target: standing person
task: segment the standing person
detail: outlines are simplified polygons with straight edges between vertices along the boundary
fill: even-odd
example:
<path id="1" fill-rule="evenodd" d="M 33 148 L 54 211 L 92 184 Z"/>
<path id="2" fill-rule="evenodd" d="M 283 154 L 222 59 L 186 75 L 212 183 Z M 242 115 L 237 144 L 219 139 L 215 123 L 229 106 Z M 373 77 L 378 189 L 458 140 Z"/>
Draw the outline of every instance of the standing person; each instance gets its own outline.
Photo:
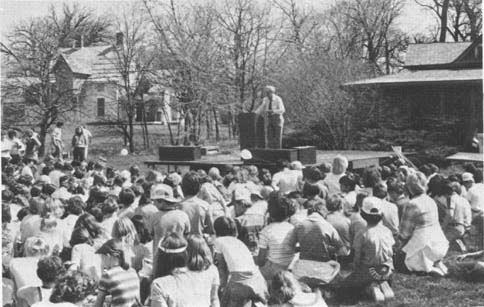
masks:
<path id="1" fill-rule="evenodd" d="M 81 162 L 85 160 L 86 158 L 86 150 L 88 141 L 86 136 L 83 132 L 83 131 L 82 127 L 77 127 L 74 134 L 72 139 L 73 153 L 73 160 Z"/>
<path id="2" fill-rule="evenodd" d="M 283 102 L 281 98 L 275 94 L 275 86 L 266 86 L 264 90 L 264 97 L 261 105 L 257 108 L 255 112 L 260 116 L 264 116 L 265 138 L 265 143 L 267 148 L 274 148 L 278 149 L 282 148 L 282 136 L 284 123 L 284 119 L 283 115 L 285 112 L 285 108 Z"/>
<path id="3" fill-rule="evenodd" d="M 125 258 L 122 243 L 113 239 L 110 239 L 96 252 L 102 256 L 102 265 L 105 270 L 99 283 L 98 294 L 94 307 L 102 307 L 105 301 L 106 296 L 112 295 L 111 306 L 118 306 L 129 307 L 136 304 L 140 305 L 139 299 L 140 289 L 139 279 L 135 270 L 131 268 Z"/>
<path id="4" fill-rule="evenodd" d="M 52 134 L 51 135 L 53 149 L 53 153 L 52 154 L 54 157 L 62 160 L 62 156 L 64 148 L 62 140 L 62 132 L 63 122 L 57 122 L 56 126 L 53 130 Z"/>
<path id="5" fill-rule="evenodd" d="M 25 150 L 25 146 L 22 142 L 17 136 L 16 131 L 10 129 L 7 133 L 8 139 L 12 144 L 12 146 L 10 152 L 11 159 L 10 163 L 14 164 L 18 164 L 21 160 L 21 155 Z"/>
<path id="6" fill-rule="evenodd" d="M 25 156 L 28 157 L 32 157 L 38 159 L 39 148 L 43 145 L 42 144 L 37 133 L 30 129 L 27 129 L 25 133 L 26 137 L 26 142 Z"/>
<path id="7" fill-rule="evenodd" d="M 440 226 L 438 218 L 438 210 L 435 201 L 426 194 L 426 178 L 424 174 L 420 172 L 416 172 L 408 175 L 406 181 L 407 188 L 411 199 L 407 206 L 405 207 L 400 225 L 399 237 L 402 242 L 402 250 L 405 254 L 405 266 L 411 271 L 417 271 L 435 274 L 441 276 L 447 275 L 447 269 L 442 261 L 448 250 L 449 244 Z"/>
<path id="8" fill-rule="evenodd" d="M 84 156 L 87 161 L 88 153 L 88 147 L 90 144 L 92 140 L 93 135 L 92 134 L 85 126 L 80 127 L 82 128 L 83 135 L 85 136 L 86 140 L 85 152 Z"/>

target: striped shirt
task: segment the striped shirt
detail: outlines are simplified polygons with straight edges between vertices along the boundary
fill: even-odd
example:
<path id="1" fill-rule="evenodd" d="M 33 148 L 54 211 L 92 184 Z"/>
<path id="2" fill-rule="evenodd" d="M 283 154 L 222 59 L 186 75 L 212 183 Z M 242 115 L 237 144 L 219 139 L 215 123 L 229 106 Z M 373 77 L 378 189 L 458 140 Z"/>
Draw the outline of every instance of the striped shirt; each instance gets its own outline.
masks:
<path id="1" fill-rule="evenodd" d="M 263 229 L 260 234 L 259 245 L 260 249 L 268 249 L 267 256 L 268 260 L 273 263 L 285 266 L 290 264 L 295 254 L 296 239 L 293 225 L 286 221 L 282 222 L 275 222 L 270 224 Z"/>
<path id="2" fill-rule="evenodd" d="M 108 295 L 112 295 L 111 306 L 124 306 L 131 307 L 137 300 L 139 301 L 140 286 L 138 276 L 135 270 L 131 268 L 125 270 L 119 266 L 117 266 L 104 272 L 99 283 L 99 290 L 104 292 Z"/>

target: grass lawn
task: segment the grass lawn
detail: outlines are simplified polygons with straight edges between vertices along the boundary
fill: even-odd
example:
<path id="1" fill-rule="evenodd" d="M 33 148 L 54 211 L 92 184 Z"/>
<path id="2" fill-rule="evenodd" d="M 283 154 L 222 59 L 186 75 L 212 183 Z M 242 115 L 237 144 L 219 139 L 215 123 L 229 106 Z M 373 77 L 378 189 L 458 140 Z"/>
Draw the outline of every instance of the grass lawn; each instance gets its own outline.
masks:
<path id="1" fill-rule="evenodd" d="M 390 306 L 394 307 L 411 306 L 426 306 L 430 307 L 453 306 L 484 306 L 484 284 L 463 282 L 455 263 L 455 253 L 450 253 L 445 262 L 448 266 L 451 274 L 445 278 L 439 278 L 395 273 L 393 281 L 393 288 L 396 296 L 394 300 L 379 305 L 364 298 L 351 299 L 351 294 L 344 298 L 332 299 L 327 302 L 329 306 Z M 165 126 L 151 126 L 150 130 L 151 144 L 150 149 L 146 150 L 142 148 L 141 134 L 137 126 L 137 151 L 127 156 L 120 156 L 120 150 L 124 148 L 121 135 L 116 130 L 105 127 L 87 127 L 94 134 L 93 143 L 90 149 L 90 158 L 95 159 L 102 155 L 108 159 L 108 164 L 118 169 L 126 169 L 135 164 L 139 166 L 143 174 L 148 170 L 142 161 L 158 159 L 157 149 L 158 145 L 168 144 L 168 133 Z M 223 150 L 232 150 L 238 148 L 237 141 L 225 139 L 219 142 L 211 140 L 205 141 L 206 144 L 217 145 Z M 69 150 L 73 130 L 66 128 L 63 135 L 64 142 Z"/>
<path id="2" fill-rule="evenodd" d="M 391 307 L 416 306 L 439 307 L 446 306 L 484 306 L 484 283 L 472 283 L 463 281 L 455 265 L 455 255 L 449 256 L 445 262 L 449 267 L 450 273 L 449 277 L 443 278 L 439 278 L 428 276 L 418 276 L 414 274 L 410 275 L 398 273 L 394 274 L 393 283 L 392 287 L 395 293 L 395 298 L 391 301 L 380 304 L 370 301 L 366 298 L 360 297 L 356 299 L 349 297 L 343 300 L 340 297 L 339 301 L 333 300 L 327 300 L 328 306 L 387 306 Z"/>

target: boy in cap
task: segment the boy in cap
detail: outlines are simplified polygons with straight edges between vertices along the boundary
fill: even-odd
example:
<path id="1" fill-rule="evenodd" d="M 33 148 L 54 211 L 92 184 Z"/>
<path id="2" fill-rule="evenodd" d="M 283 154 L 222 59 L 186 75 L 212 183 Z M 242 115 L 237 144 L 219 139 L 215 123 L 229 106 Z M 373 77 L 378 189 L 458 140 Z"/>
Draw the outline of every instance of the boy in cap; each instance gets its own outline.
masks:
<path id="1" fill-rule="evenodd" d="M 237 187 L 233 193 L 233 201 L 232 203 L 234 207 L 235 217 L 235 221 L 237 226 L 238 238 L 243 242 L 244 242 L 255 258 L 258 254 L 258 248 L 259 234 L 265 224 L 265 215 L 251 209 L 253 205 L 251 191 L 245 187 Z"/>
<path id="2" fill-rule="evenodd" d="M 153 215 L 148 226 L 149 231 L 153 234 L 153 252 L 154 256 L 153 261 L 153 272 L 156 272 L 158 246 L 161 240 L 167 235 L 173 232 L 177 233 L 181 236 L 188 235 L 190 232 L 190 221 L 188 215 L 177 207 L 180 200 L 173 196 L 173 189 L 169 186 L 165 184 L 155 184 L 151 190 L 151 199 L 153 200 L 153 204 L 157 207 L 159 211 Z"/>
<path id="3" fill-rule="evenodd" d="M 373 196 L 364 198 L 362 205 L 361 212 L 362 218 L 366 220 L 367 224 L 364 230 L 358 233 L 355 238 L 353 244 L 354 255 L 353 266 L 355 271 L 343 281 L 344 287 L 351 288 L 365 288 L 375 301 L 383 301 L 394 297 L 393 291 L 387 282 L 390 278 L 393 271 L 393 251 L 392 247 L 395 242 L 391 231 L 382 224 L 383 214 L 381 206 L 381 200 Z"/>

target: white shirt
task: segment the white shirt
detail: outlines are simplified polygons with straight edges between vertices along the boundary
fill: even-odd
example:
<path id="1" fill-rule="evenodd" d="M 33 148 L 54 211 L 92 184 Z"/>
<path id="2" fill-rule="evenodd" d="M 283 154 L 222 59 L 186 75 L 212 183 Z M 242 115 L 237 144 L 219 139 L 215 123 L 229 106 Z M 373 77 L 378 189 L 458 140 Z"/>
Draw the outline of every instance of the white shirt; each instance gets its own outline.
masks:
<path id="1" fill-rule="evenodd" d="M 469 201 L 473 213 L 473 217 L 481 215 L 484 215 L 484 184 L 482 183 L 476 183 L 472 185 L 472 187 L 467 191 L 466 195 L 466 199 Z"/>
<path id="2" fill-rule="evenodd" d="M 214 253 L 218 253 L 223 255 L 225 261 L 229 272 L 249 272 L 253 271 L 256 266 L 254 262 L 253 257 L 246 245 L 238 239 L 234 237 L 229 236 L 225 236 L 216 238 L 214 242 Z"/>
<path id="3" fill-rule="evenodd" d="M 81 244 L 76 244 L 72 249 L 72 253 L 71 260 L 77 267 L 77 269 L 81 271 L 97 281 L 101 278 L 102 270 L 102 258 L 100 254 L 96 254 L 96 248 L 86 243 Z"/>
<path id="4" fill-rule="evenodd" d="M 272 112 L 275 114 L 281 114 L 281 115 L 285 113 L 285 108 L 282 99 L 278 96 L 274 94 L 272 96 Z M 261 114 L 262 113 L 266 113 L 268 110 L 269 112 L 270 102 L 268 97 L 264 97 L 263 100 L 262 104 L 256 109 L 255 113 Z"/>
<path id="5" fill-rule="evenodd" d="M 284 194 L 294 191 L 298 191 L 298 184 L 302 176 L 302 171 L 298 170 L 293 170 L 285 169 L 284 171 L 276 173 L 272 178 L 272 186 L 277 190 Z"/>
<path id="6" fill-rule="evenodd" d="M 332 173 L 328 173 L 323 181 L 326 185 L 328 187 L 328 191 L 329 195 L 337 194 L 341 192 L 340 187 L 339 180 L 345 175 L 344 173 L 336 175 L 337 174 Z"/>

